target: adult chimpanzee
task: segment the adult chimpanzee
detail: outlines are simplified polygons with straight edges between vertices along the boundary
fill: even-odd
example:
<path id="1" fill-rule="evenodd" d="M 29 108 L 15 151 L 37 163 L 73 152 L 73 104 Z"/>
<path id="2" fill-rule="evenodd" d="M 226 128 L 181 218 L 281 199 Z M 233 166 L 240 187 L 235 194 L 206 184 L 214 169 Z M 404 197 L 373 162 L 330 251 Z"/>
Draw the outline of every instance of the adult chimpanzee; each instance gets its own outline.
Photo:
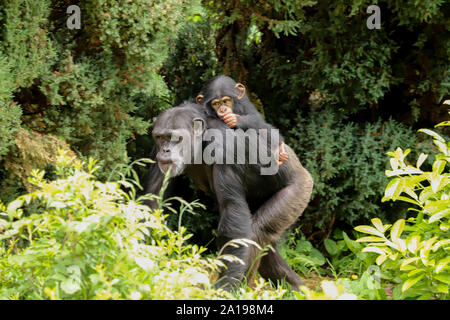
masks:
<path id="1" fill-rule="evenodd" d="M 200 106 L 190 103 L 185 104 L 166 110 L 155 121 L 152 133 L 158 149 L 156 157 L 157 163 L 161 171 L 165 172 L 171 167 L 172 176 L 186 172 L 200 189 L 210 192 L 215 195 L 219 208 L 220 217 L 218 229 L 218 244 L 221 249 L 229 240 L 245 238 L 253 240 L 263 247 L 270 244 L 275 250 L 271 250 L 258 261 L 254 262 L 259 252 L 254 246 L 234 248 L 229 245 L 223 252 L 234 255 L 243 260 L 245 264 L 235 263 L 227 263 L 227 268 L 221 271 L 220 280 L 217 285 L 229 289 L 240 282 L 246 273 L 258 270 L 260 275 L 275 282 L 284 279 L 296 290 L 302 281 L 282 258 L 276 249 L 276 245 L 283 233 L 301 214 L 309 202 L 313 184 L 311 176 L 307 170 L 303 168 L 295 154 L 287 145 L 286 148 L 289 158 L 274 175 L 260 175 L 256 165 L 214 164 L 186 164 L 181 154 L 180 139 L 177 131 L 184 128 L 191 136 L 191 142 L 205 134 L 205 127 L 227 129 L 225 123 L 207 117 Z M 158 193 L 161 185 L 160 174 L 154 168 L 150 173 L 147 192 Z M 203 126 L 194 126 L 194 121 L 201 122 Z M 191 158 L 196 157 L 193 152 Z M 253 264 L 253 270 L 249 269 Z M 192 158 L 190 163 L 194 163 Z"/>
<path id="2" fill-rule="evenodd" d="M 206 111 L 209 116 L 221 118 L 230 128 L 239 128 L 244 130 L 251 129 L 273 129 L 275 128 L 263 120 L 263 119 L 249 99 L 246 93 L 246 89 L 244 85 L 235 81 L 231 78 L 224 75 L 220 75 L 209 80 L 203 87 L 201 91 L 196 98 L 197 103 L 206 107 Z M 283 138 L 279 135 L 280 147 L 275 152 L 278 156 L 278 164 L 280 165 L 287 160 L 288 155 L 285 151 Z"/>

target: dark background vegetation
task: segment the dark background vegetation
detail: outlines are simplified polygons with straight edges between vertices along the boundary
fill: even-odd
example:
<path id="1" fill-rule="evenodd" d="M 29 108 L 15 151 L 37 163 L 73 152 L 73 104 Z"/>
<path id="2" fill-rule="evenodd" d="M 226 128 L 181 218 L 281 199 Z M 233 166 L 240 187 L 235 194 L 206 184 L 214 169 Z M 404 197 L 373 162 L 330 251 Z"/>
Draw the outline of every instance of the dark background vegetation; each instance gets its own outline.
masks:
<path id="1" fill-rule="evenodd" d="M 252 100 L 268 121 L 279 128 L 304 165 L 313 174 L 315 185 L 312 202 L 298 224 L 307 239 L 320 243 L 337 229 L 347 230 L 376 216 L 391 221 L 399 218 L 400 204 L 380 202 L 388 180 L 383 173 L 388 165 L 387 152 L 401 146 L 428 153 L 432 149 L 416 132 L 418 128 L 431 127 L 448 118 L 448 109 L 441 104 L 449 98 L 450 74 L 449 2 L 442 0 L 423 1 L 403 0 L 388 1 L 340 0 L 327 2 L 310 0 L 144 1 L 0 0 L 0 199 L 6 203 L 30 188 L 25 179 L 33 167 L 49 168 L 53 165 L 57 147 L 71 149 L 81 158 L 92 157 L 99 159 L 102 170 L 98 173 L 101 179 L 110 179 L 115 167 L 149 155 L 152 118 L 171 106 L 195 97 L 205 80 L 222 72 L 247 85 Z M 182 219 L 203 245 L 212 240 L 217 216 L 214 202 L 197 190 L 185 177 L 178 186 L 183 196 L 201 199 L 208 209 Z M 370 30 L 366 27 L 367 7 L 375 3 L 381 7 L 381 30 Z M 80 30 L 68 30 L 66 7 L 78 3 L 82 13 Z M 145 169 L 139 172 L 143 182 L 146 173 Z"/>

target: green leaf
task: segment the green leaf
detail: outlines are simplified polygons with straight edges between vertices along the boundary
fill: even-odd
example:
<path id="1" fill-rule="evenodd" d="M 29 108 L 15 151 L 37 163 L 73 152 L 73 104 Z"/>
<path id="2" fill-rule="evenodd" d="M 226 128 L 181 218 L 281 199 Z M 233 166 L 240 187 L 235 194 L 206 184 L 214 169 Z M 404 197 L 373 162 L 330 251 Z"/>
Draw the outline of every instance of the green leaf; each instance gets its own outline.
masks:
<path id="1" fill-rule="evenodd" d="M 435 161 L 434 161 L 432 170 L 438 174 L 441 174 L 444 170 L 445 169 L 446 161 L 441 160 L 437 160 Z"/>
<path id="2" fill-rule="evenodd" d="M 398 160 L 394 158 L 390 158 L 390 163 L 393 170 L 394 171 L 396 171 L 398 168 L 399 162 Z"/>
<path id="3" fill-rule="evenodd" d="M 65 293 L 69 294 L 73 294 L 80 290 L 81 288 L 79 283 L 76 278 L 70 277 L 61 283 L 61 288 Z"/>
<path id="4" fill-rule="evenodd" d="M 144 257 L 135 257 L 135 261 L 137 265 L 138 265 L 144 270 L 147 272 L 149 272 L 153 270 L 155 266 L 155 262 L 152 260 L 148 258 Z"/>
<path id="5" fill-rule="evenodd" d="M 423 172 L 422 170 L 409 166 L 403 169 L 393 170 L 394 171 L 386 170 L 385 172 L 387 177 L 390 177 L 400 175 L 420 174 L 424 173 Z"/>
<path id="6" fill-rule="evenodd" d="M 440 247 L 445 246 L 445 247 L 449 245 L 450 245 L 450 239 L 445 239 L 447 240 L 441 240 L 435 243 L 432 248 L 433 252 L 436 252 Z"/>
<path id="7" fill-rule="evenodd" d="M 411 263 L 416 261 L 420 259 L 420 257 L 414 257 L 410 258 L 403 260 L 402 264 L 401 262 L 400 270 L 407 270 L 405 269 L 404 268 Z"/>
<path id="8" fill-rule="evenodd" d="M 438 274 L 443 270 L 446 265 L 450 263 L 450 257 L 446 257 L 445 259 L 439 260 L 435 268 L 435 272 Z"/>
<path id="9" fill-rule="evenodd" d="M 384 238 L 369 236 L 367 237 L 363 237 L 356 240 L 356 242 L 384 242 L 385 240 Z"/>
<path id="10" fill-rule="evenodd" d="M 434 142 L 434 143 L 444 155 L 448 156 L 449 155 L 448 152 L 447 146 L 444 142 L 437 140 L 432 141 Z"/>
<path id="11" fill-rule="evenodd" d="M 420 168 L 420 167 L 426 159 L 428 156 L 427 154 L 421 153 L 419 156 L 418 160 L 417 161 L 416 167 L 419 168 Z"/>
<path id="12" fill-rule="evenodd" d="M 22 206 L 24 201 L 18 199 L 13 201 L 7 206 L 7 210 L 6 210 L 10 218 L 13 218 L 14 213 Z"/>
<path id="13" fill-rule="evenodd" d="M 402 267 L 400 267 L 401 272 L 402 271 L 409 271 L 414 270 L 418 267 L 417 266 L 411 265 L 406 265 Z"/>
<path id="14" fill-rule="evenodd" d="M 350 250 L 351 251 L 355 254 L 356 254 L 360 253 L 362 246 L 355 241 L 349 238 L 345 232 L 342 232 L 343 237 L 345 242 L 347 246 Z"/>
<path id="15" fill-rule="evenodd" d="M 392 198 L 395 193 L 396 193 L 398 188 L 400 184 L 400 180 L 399 178 L 395 178 L 389 182 L 385 190 L 385 194 L 384 196 L 388 198 Z"/>
<path id="16" fill-rule="evenodd" d="M 438 192 L 439 191 L 441 186 L 441 182 L 443 181 L 443 176 L 440 175 L 436 176 L 433 174 L 430 182 L 431 188 L 434 193 Z"/>
<path id="17" fill-rule="evenodd" d="M 387 259 L 387 255 L 379 255 L 376 260 L 376 264 L 379 265 L 380 265 Z"/>
<path id="18" fill-rule="evenodd" d="M 378 218 L 373 218 L 375 219 L 371 219 L 372 224 L 373 224 L 378 231 L 384 234 L 384 233 L 386 230 L 384 226 L 383 225 L 382 221 Z"/>
<path id="19" fill-rule="evenodd" d="M 340 251 L 335 241 L 334 241 L 330 239 L 326 238 L 325 240 L 324 238 L 324 244 L 325 248 L 330 255 L 333 256 L 338 255 Z"/>
<path id="20" fill-rule="evenodd" d="M 419 200 L 422 204 L 423 203 L 431 197 L 435 195 L 434 194 L 429 188 L 424 188 L 426 189 L 423 189 L 419 196 Z"/>
<path id="21" fill-rule="evenodd" d="M 441 219 L 444 217 L 448 216 L 450 213 L 450 209 L 445 209 L 445 210 L 438 212 L 432 215 L 429 220 L 429 223 L 432 223 Z"/>
<path id="22" fill-rule="evenodd" d="M 418 248 L 418 244 L 420 240 L 420 236 L 415 236 L 407 240 L 407 248 L 410 252 L 414 254 L 416 253 Z M 417 258 L 418 260 L 418 257 Z"/>
<path id="23" fill-rule="evenodd" d="M 367 247 L 363 249 L 362 252 L 370 252 L 377 253 L 381 255 L 385 255 L 385 251 L 378 247 Z"/>
<path id="24" fill-rule="evenodd" d="M 297 243 L 296 247 L 296 251 L 299 252 L 304 252 L 309 253 L 312 249 L 313 248 L 311 243 L 309 241 L 305 240 L 299 240 Z"/>
<path id="25" fill-rule="evenodd" d="M 449 208 L 450 206 L 450 199 L 444 199 L 446 200 L 431 201 L 430 200 L 424 208 L 424 212 L 431 214 L 435 214 L 437 212 L 443 211 Z"/>
<path id="26" fill-rule="evenodd" d="M 450 274 L 446 273 L 441 273 L 443 274 L 437 274 L 433 275 L 434 278 L 438 280 L 447 284 L 448 285 L 450 285 Z"/>
<path id="27" fill-rule="evenodd" d="M 416 269 L 418 268 L 415 269 L 408 273 L 408 277 L 411 277 L 419 273 L 425 272 L 425 270 L 423 269 Z"/>
<path id="28" fill-rule="evenodd" d="M 418 132 L 422 132 L 431 136 L 437 140 L 442 142 L 445 143 L 445 140 L 438 134 L 431 130 L 427 129 L 419 129 Z"/>
<path id="29" fill-rule="evenodd" d="M 423 243 L 423 250 L 425 251 L 429 251 L 431 248 L 433 244 L 434 244 L 438 237 L 436 236 L 434 237 L 433 237 L 427 240 Z"/>
<path id="30" fill-rule="evenodd" d="M 439 283 L 437 286 L 437 290 L 442 293 L 448 293 L 449 289 L 449 286 L 448 285 L 443 283 Z"/>
<path id="31" fill-rule="evenodd" d="M 399 200 L 410 203 L 416 205 L 420 205 L 420 203 L 419 202 L 409 198 L 403 196 L 399 196 L 398 195 L 397 200 Z"/>
<path id="32" fill-rule="evenodd" d="M 36 260 L 36 255 L 34 254 L 26 254 L 22 255 L 14 255 L 10 258 L 12 262 L 17 263 L 22 265 L 28 263 L 28 262 L 32 262 Z"/>
<path id="33" fill-rule="evenodd" d="M 436 125 L 435 127 L 446 126 L 450 126 L 450 121 L 445 121 L 443 122 L 442 122 Z"/>
<path id="34" fill-rule="evenodd" d="M 310 257 L 315 265 L 321 266 L 321 265 L 325 264 L 326 260 L 322 253 L 318 250 L 314 248 L 311 250 Z"/>
<path id="35" fill-rule="evenodd" d="M 365 225 L 361 225 L 354 228 L 357 231 L 363 233 L 372 234 L 378 236 L 382 238 L 384 238 L 384 234 L 379 231 L 373 227 Z"/>
<path id="36" fill-rule="evenodd" d="M 403 292 L 410 288 L 419 281 L 426 275 L 424 274 L 422 274 L 420 275 L 410 279 L 406 280 L 402 287 L 402 292 Z"/>
<path id="37" fill-rule="evenodd" d="M 391 239 L 394 243 L 395 242 L 398 240 L 402 233 L 405 225 L 405 220 L 403 219 L 399 219 L 401 220 L 396 221 L 393 226 L 391 230 Z"/>

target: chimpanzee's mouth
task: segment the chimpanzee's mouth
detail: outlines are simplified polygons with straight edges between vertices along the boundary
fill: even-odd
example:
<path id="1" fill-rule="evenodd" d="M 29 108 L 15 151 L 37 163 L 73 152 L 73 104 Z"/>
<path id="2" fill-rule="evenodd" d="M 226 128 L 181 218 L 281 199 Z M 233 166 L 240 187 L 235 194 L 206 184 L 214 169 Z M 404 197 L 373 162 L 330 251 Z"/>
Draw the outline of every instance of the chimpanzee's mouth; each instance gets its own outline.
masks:
<path id="1" fill-rule="evenodd" d="M 161 160 L 157 162 L 161 170 L 165 173 L 172 167 L 172 168 L 176 165 L 170 160 Z"/>

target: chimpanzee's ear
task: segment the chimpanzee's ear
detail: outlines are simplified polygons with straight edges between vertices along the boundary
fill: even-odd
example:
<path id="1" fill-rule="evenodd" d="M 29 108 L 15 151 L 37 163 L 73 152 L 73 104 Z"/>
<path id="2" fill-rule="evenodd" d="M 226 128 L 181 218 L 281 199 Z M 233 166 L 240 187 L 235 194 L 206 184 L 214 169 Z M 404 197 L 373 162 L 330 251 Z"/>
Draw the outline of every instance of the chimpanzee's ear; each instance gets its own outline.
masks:
<path id="1" fill-rule="evenodd" d="M 243 84 L 239 83 L 238 82 L 235 86 L 236 92 L 236 96 L 239 100 L 243 98 L 245 94 L 246 90 L 245 86 Z"/>
<path id="2" fill-rule="evenodd" d="M 204 95 L 200 94 L 198 96 L 197 94 L 196 100 L 197 104 L 203 105 L 203 101 Z"/>
<path id="3" fill-rule="evenodd" d="M 193 121 L 193 132 L 194 136 L 198 136 L 202 135 L 205 129 L 205 122 L 203 119 L 199 118 L 194 118 Z"/>

